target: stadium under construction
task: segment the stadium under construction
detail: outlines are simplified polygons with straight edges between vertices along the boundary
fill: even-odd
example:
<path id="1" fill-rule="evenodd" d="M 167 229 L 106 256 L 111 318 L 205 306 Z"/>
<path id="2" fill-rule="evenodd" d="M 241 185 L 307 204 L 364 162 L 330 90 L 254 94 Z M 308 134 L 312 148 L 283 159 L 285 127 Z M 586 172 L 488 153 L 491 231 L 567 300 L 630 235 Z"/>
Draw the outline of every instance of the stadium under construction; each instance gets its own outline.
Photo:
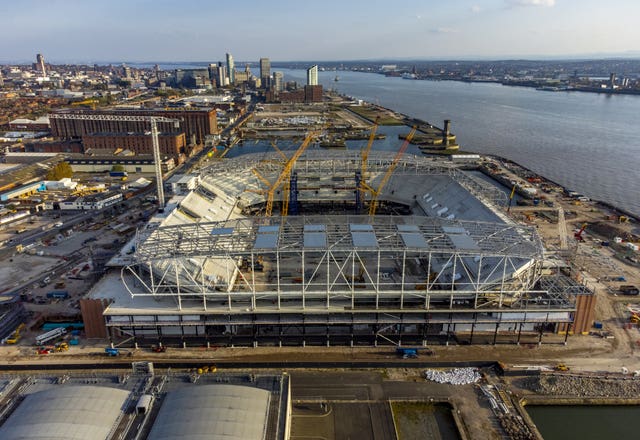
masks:
<path id="1" fill-rule="evenodd" d="M 475 343 L 545 342 L 545 335 L 583 331 L 593 309 L 593 292 L 545 265 L 544 248 L 534 228 L 516 223 L 506 215 L 507 195 L 494 186 L 465 171 L 452 161 L 380 152 L 365 155 L 355 151 L 307 151 L 288 154 L 248 154 L 218 162 L 202 170 L 197 188 L 186 195 L 172 197 L 166 209 L 136 234 L 135 252 L 111 263 L 119 267 L 101 280 L 82 303 L 85 324 L 100 334 L 96 320 L 101 320 L 105 335 L 115 341 L 242 346 L 317 345 L 371 346 L 380 344 L 419 345 L 456 342 Z"/>

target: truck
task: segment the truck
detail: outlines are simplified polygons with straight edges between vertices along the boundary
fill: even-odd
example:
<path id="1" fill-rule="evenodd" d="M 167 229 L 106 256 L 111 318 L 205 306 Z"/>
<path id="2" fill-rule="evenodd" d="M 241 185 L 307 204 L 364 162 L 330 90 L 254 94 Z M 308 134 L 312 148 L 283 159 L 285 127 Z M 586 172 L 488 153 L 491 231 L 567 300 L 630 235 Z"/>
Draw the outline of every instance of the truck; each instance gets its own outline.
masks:
<path id="1" fill-rule="evenodd" d="M 108 347 L 104 349 L 107 356 L 119 356 L 120 352 L 119 353 L 119 349 L 115 348 Z"/>
<path id="2" fill-rule="evenodd" d="M 52 290 L 46 294 L 47 298 L 54 299 L 65 299 L 69 298 L 69 294 L 68 291 L 64 290 Z"/>
<path id="3" fill-rule="evenodd" d="M 640 289 L 633 285 L 622 285 L 619 287 L 619 291 L 624 295 L 630 295 L 635 296 L 640 294 Z"/>
<path id="4" fill-rule="evenodd" d="M 61 327 L 49 331 L 36 337 L 36 344 L 39 345 L 45 344 L 47 342 L 55 339 L 66 334 L 67 332 L 65 328 Z"/>
<path id="5" fill-rule="evenodd" d="M 434 354 L 430 348 L 424 347 L 396 347 L 396 354 L 402 357 L 403 359 L 416 358 L 418 357 L 419 353 L 429 356 Z"/>

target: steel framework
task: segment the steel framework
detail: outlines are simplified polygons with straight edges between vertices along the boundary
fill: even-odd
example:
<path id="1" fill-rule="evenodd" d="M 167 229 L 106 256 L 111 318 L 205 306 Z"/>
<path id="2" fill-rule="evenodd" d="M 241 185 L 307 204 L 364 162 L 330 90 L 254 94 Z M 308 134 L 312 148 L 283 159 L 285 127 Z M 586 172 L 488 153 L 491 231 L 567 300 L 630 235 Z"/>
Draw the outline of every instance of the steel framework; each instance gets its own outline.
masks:
<path id="1" fill-rule="evenodd" d="M 119 308 L 117 301 L 106 313 L 108 327 L 136 337 L 200 336 L 211 342 L 232 344 L 285 343 L 330 344 L 424 343 L 434 337 L 463 333 L 492 332 L 494 344 L 502 331 L 511 335 L 514 342 L 519 342 L 521 333 L 533 334 L 539 343 L 543 332 L 560 323 L 569 323 L 576 304 L 571 299 L 573 291 L 541 282 L 543 247 L 535 229 L 505 221 L 467 221 L 418 215 L 312 215 L 232 218 L 222 208 L 225 204 L 241 210 L 267 202 L 262 179 L 271 182 L 283 172 L 283 156 L 279 155 L 247 155 L 209 168 L 204 176 L 201 199 L 190 208 L 203 210 L 200 216 L 175 220 L 181 224 L 166 223 L 158 228 L 137 231 L 135 264 L 122 268 L 121 277 L 128 297 L 136 306 Z M 300 191 L 308 202 L 310 176 L 320 176 L 330 186 L 322 197 L 356 197 L 359 193 L 355 175 L 363 169 L 359 152 L 306 152 L 289 171 L 298 173 Z M 506 194 L 447 163 L 407 156 L 398 161 L 394 174 L 402 181 L 420 182 L 422 175 L 447 176 L 486 204 L 506 206 Z M 367 169 L 376 179 L 383 175 L 393 160 L 393 154 L 374 152 L 368 158 Z M 217 212 L 224 221 L 205 221 L 212 212 L 206 207 L 218 200 Z M 390 197 L 399 187 L 394 183 L 380 198 Z M 412 187 L 401 195 L 415 198 Z M 287 195 L 274 193 L 274 199 L 281 199 Z"/>

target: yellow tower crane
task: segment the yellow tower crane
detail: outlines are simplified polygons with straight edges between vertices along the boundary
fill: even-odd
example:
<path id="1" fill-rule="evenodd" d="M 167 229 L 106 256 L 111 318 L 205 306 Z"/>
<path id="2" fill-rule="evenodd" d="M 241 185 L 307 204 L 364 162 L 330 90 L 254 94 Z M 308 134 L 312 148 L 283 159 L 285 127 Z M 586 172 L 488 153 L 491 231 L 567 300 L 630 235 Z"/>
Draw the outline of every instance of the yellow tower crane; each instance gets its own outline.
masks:
<path id="1" fill-rule="evenodd" d="M 379 123 L 379 118 L 377 117 L 371 129 L 370 135 L 366 147 L 362 150 L 361 163 L 361 180 L 359 189 L 361 196 L 361 200 L 364 200 L 365 187 L 367 178 L 366 176 L 368 160 L 369 153 L 370 153 Z"/>
<path id="2" fill-rule="evenodd" d="M 281 172 L 275 182 L 272 184 L 255 169 L 252 170 L 255 175 L 267 186 L 268 190 L 266 190 L 266 203 L 265 216 L 270 217 L 272 214 L 274 197 L 277 190 L 283 184 L 283 205 L 281 213 L 282 216 L 286 216 L 288 211 L 288 192 L 286 191 L 292 170 L 297 160 L 304 152 L 319 132 L 313 132 L 309 132 L 300 146 L 291 157 L 285 163 Z M 277 149 L 277 150 L 281 155 L 286 157 L 282 152 Z"/>
<path id="3" fill-rule="evenodd" d="M 378 198 L 384 188 L 388 182 L 396 167 L 407 148 L 416 131 L 416 127 L 413 127 L 411 131 L 404 141 L 394 158 L 391 164 L 383 176 L 377 189 L 373 189 L 372 187 L 365 183 L 364 184 L 371 193 L 372 196 L 369 207 L 369 215 L 371 216 L 375 215 L 378 203 Z"/>

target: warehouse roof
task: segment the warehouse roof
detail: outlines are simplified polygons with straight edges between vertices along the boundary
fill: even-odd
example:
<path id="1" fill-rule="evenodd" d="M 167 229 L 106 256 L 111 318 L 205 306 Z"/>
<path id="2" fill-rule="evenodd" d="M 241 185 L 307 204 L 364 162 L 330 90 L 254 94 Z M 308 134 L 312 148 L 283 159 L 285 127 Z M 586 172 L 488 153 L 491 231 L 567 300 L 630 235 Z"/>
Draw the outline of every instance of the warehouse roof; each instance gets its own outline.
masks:
<path id="1" fill-rule="evenodd" d="M 245 386 L 231 385 L 207 385 L 195 387 L 186 387 L 169 393 L 158 414 L 148 438 L 150 440 L 159 440 L 180 438 L 184 440 L 197 439 L 251 440 L 265 438 L 270 393 L 265 390 Z"/>
<path id="2" fill-rule="evenodd" d="M 121 414 L 124 405 L 129 395 L 128 391 L 109 387 L 73 385 L 53 388 L 28 395 L 4 424 L 0 428 L 0 438 L 4 440 L 23 439 L 30 438 L 52 440 L 77 440 L 105 439 Z"/>

